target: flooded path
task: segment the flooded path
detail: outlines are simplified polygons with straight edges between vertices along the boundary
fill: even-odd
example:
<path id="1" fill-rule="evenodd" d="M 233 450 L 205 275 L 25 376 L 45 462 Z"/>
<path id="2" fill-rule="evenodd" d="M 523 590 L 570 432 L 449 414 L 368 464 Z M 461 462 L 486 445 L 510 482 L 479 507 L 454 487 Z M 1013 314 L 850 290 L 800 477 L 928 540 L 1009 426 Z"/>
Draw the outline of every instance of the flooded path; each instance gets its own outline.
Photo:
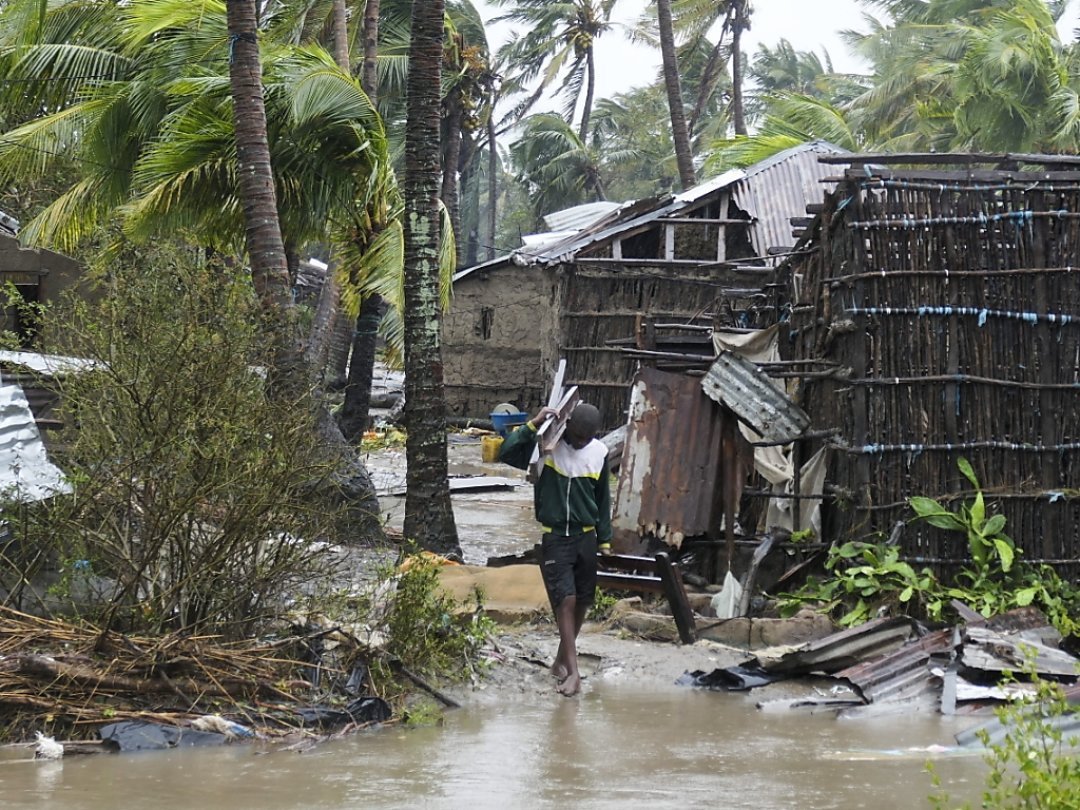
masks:
<path id="1" fill-rule="evenodd" d="M 953 757 L 903 749 L 951 744 L 952 734 L 974 722 L 928 714 L 845 721 L 826 715 L 772 714 L 756 711 L 752 697 L 681 689 L 639 691 L 629 683 L 592 685 L 579 700 L 548 697 L 449 712 L 443 726 L 417 729 L 392 728 L 325 744 L 305 753 L 277 751 L 260 755 L 256 746 L 75 758 L 57 762 L 11 761 L 28 751 L 4 751 L 0 763 L 0 794 L 5 810 L 109 810 L 166 806 L 174 810 L 294 810 L 333 810 L 411 807 L 482 810 L 501 808 L 775 808 L 904 810 L 926 806 L 932 785 L 924 763 L 931 755 L 954 798 L 977 798 L 985 770 L 978 756 Z"/>

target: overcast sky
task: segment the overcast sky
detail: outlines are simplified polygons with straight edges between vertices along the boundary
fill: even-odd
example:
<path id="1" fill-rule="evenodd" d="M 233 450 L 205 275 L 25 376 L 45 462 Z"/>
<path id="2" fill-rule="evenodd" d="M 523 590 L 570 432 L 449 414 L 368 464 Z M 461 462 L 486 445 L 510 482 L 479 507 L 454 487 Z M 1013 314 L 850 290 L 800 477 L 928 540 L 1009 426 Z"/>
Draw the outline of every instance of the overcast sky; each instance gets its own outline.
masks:
<path id="1" fill-rule="evenodd" d="M 760 43 L 773 46 L 781 39 L 788 39 L 797 50 L 827 50 L 836 70 L 842 72 L 858 72 L 862 66 L 846 49 L 838 34 L 843 29 L 867 30 L 862 18 L 866 8 L 855 0 L 753 0 L 752 28 L 744 37 L 744 51 L 753 55 Z M 604 97 L 652 82 L 659 72 L 659 53 L 645 46 L 630 45 L 616 29 L 597 40 L 598 76 L 598 96 Z M 648 8 L 651 0 L 619 0 L 615 18 L 621 22 L 632 23 Z M 1063 36 L 1071 39 L 1073 31 L 1080 26 L 1080 0 L 1072 0 L 1061 25 Z M 489 27 L 489 42 L 496 48 L 510 35 L 509 25 Z M 487 0 L 473 0 L 486 21 L 498 15 L 501 10 Z"/>

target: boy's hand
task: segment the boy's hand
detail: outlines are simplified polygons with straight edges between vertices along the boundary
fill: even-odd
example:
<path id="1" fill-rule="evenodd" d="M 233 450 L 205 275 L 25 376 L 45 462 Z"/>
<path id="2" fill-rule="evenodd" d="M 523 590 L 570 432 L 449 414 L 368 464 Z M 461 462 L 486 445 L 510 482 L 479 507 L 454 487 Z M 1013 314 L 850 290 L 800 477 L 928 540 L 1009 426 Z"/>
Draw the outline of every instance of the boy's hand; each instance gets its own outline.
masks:
<path id="1" fill-rule="evenodd" d="M 528 421 L 536 428 L 538 428 L 550 418 L 556 415 L 557 411 L 553 408 L 544 406 Z"/>

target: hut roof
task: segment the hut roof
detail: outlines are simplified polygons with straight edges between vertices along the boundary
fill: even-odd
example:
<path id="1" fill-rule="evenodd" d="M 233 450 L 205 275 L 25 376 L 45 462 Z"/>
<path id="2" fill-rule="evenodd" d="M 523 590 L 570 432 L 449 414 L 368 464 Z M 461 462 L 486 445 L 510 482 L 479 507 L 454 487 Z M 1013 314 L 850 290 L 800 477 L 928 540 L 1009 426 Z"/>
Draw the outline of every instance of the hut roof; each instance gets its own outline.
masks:
<path id="1" fill-rule="evenodd" d="M 459 272 L 453 280 L 458 281 L 476 271 L 506 264 L 521 266 L 546 266 L 572 261 L 582 251 L 617 237 L 626 232 L 665 218 L 683 215 L 704 205 L 720 191 L 730 190 L 737 205 L 753 218 L 752 241 L 761 256 L 771 247 L 790 242 L 790 218 L 804 212 L 807 201 L 819 199 L 821 179 L 836 170 L 818 163 L 822 155 L 846 155 L 846 150 L 820 139 L 787 149 L 745 169 L 732 169 L 679 194 L 645 199 L 616 206 L 600 203 L 577 207 L 544 217 L 549 227 L 571 233 L 551 234 L 552 238 L 537 240 L 504 256 Z M 586 215 L 599 214 L 590 220 Z"/>

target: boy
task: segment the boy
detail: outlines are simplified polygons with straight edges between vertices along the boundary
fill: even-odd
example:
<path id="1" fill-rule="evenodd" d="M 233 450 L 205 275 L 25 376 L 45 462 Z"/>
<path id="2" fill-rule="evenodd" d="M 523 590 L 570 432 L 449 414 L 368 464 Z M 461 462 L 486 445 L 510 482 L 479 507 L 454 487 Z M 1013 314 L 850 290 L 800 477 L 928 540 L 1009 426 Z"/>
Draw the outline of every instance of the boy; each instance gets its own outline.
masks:
<path id="1" fill-rule="evenodd" d="M 534 512 L 544 531 L 541 544 L 541 572 L 559 631 L 559 649 L 551 670 L 559 682 L 558 691 L 568 697 L 579 693 L 581 684 L 575 641 L 588 610 L 594 600 L 597 580 L 596 551 L 608 554 L 611 548 L 610 491 L 606 446 L 595 438 L 601 426 L 600 412 L 591 404 L 579 403 L 571 413 L 561 440 L 544 460 L 543 470 L 534 485 Z M 546 407 L 507 437 L 500 451 L 500 460 L 521 469 L 527 469 L 537 440 L 537 430 L 557 412 Z"/>

